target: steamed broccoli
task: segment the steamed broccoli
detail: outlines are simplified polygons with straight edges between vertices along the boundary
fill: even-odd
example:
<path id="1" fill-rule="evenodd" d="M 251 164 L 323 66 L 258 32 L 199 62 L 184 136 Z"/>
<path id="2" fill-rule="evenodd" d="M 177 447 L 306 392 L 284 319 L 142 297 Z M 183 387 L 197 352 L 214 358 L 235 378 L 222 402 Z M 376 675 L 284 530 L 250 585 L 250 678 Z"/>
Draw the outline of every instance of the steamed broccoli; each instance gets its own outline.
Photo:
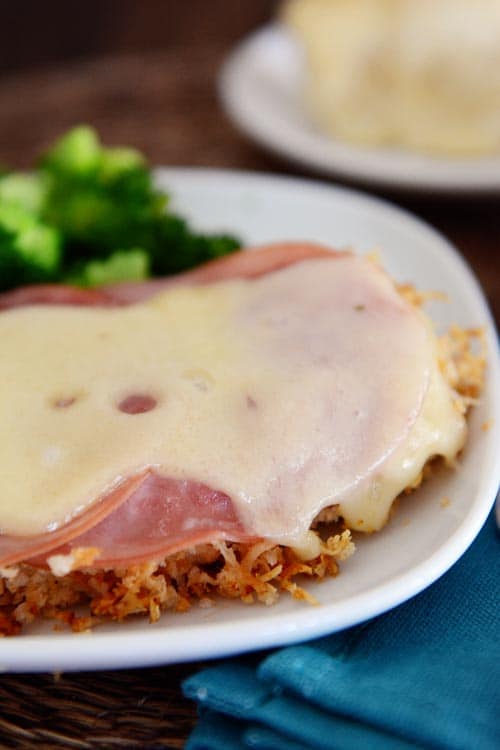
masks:
<path id="1" fill-rule="evenodd" d="M 0 289 L 5 289 L 24 284 L 55 280 L 58 276 L 60 270 L 61 256 L 61 238 L 59 233 L 56 229 L 45 224 L 34 215 L 17 204 L 6 201 L 0 203 Z"/>
<path id="2" fill-rule="evenodd" d="M 87 127 L 79 127 L 69 132 L 42 158 L 40 168 L 48 183 L 48 189 L 42 213 L 46 220 L 60 229 L 64 235 L 69 256 L 76 257 L 90 254 L 106 257 L 117 249 L 143 247 L 149 250 L 155 245 L 156 225 L 164 221 L 167 198 L 153 187 L 151 174 L 142 156 L 132 149 L 106 149 L 101 147 L 93 130 Z"/>
<path id="3" fill-rule="evenodd" d="M 82 126 L 69 132 L 42 159 L 41 168 L 49 186 L 43 216 L 62 231 L 65 238 L 69 257 L 77 258 L 87 255 L 90 247 L 94 256 L 107 257 L 118 248 L 122 251 L 139 247 L 148 252 L 152 274 L 165 274 L 179 271 L 234 250 L 239 244 L 234 238 L 194 234 L 182 219 L 168 212 L 168 197 L 154 186 L 152 175 L 144 158 L 138 151 L 130 148 L 105 148 L 100 145 L 94 130 Z"/>
<path id="4" fill-rule="evenodd" d="M 117 251 L 104 260 L 92 260 L 84 262 L 79 268 L 75 268 L 74 272 L 65 280 L 70 283 L 85 287 L 91 287 L 123 281 L 142 281 L 149 277 L 149 258 L 146 252 L 140 249 L 133 249 L 128 251 Z"/>
<path id="5" fill-rule="evenodd" d="M 35 215 L 39 215 L 45 198 L 46 188 L 45 180 L 38 174 L 10 173 L 0 177 L 0 205 L 13 205 L 22 208 Z"/>
<path id="6" fill-rule="evenodd" d="M 154 186 L 152 174 L 143 156 L 133 148 L 104 148 L 92 127 L 80 126 L 68 132 L 40 159 L 38 170 L 32 174 L 12 173 L 0 177 L 0 288 L 7 288 L 18 284 L 49 280 L 71 280 L 87 287 L 116 280 L 141 279 L 149 275 L 174 273 L 237 249 L 240 243 L 231 236 L 194 234 L 185 221 L 168 210 L 168 197 Z"/>

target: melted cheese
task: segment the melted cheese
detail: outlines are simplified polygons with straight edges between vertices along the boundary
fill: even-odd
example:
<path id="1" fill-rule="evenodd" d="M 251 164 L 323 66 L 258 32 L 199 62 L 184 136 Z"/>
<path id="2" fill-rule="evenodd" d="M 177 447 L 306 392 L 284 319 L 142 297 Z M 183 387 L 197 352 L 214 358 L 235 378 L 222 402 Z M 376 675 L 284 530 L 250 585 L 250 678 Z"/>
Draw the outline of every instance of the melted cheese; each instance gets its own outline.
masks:
<path id="1" fill-rule="evenodd" d="M 400 298 L 389 279 L 371 264 L 355 257 L 304 261 L 256 280 L 235 280 L 199 287 L 174 287 L 143 303 L 126 308 L 33 307 L 13 309 L 0 314 L 1 361 L 0 366 L 0 531 L 27 536 L 59 527 L 94 502 L 120 480 L 149 467 L 167 476 L 198 481 L 229 494 L 248 532 L 305 549 L 312 520 L 325 507 L 336 503 L 351 527 L 369 531 L 383 526 L 395 495 L 415 479 L 430 454 L 454 455 L 464 440 L 464 423 L 436 366 L 435 340 L 422 316 Z M 118 405 L 135 394 L 149 397 L 155 407 L 144 413 L 125 414 Z"/>

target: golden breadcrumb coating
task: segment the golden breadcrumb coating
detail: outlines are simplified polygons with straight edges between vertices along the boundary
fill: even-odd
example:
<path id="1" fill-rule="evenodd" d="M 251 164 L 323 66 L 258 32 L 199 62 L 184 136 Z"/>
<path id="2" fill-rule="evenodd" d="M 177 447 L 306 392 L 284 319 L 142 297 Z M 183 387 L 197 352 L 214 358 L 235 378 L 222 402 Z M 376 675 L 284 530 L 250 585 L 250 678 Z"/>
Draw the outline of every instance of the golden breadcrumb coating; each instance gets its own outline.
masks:
<path id="1" fill-rule="evenodd" d="M 68 625 L 75 631 L 82 631 L 105 619 L 121 620 L 132 614 L 147 614 L 151 622 L 157 621 L 162 610 L 186 611 L 196 599 L 205 607 L 211 605 L 213 596 L 242 600 L 245 604 L 257 601 L 269 605 L 275 602 L 281 590 L 287 590 L 296 598 L 315 603 L 314 598 L 301 588 L 295 580 L 299 575 L 319 579 L 338 575 L 338 562 L 348 557 L 354 550 L 349 530 L 343 530 L 322 542 L 319 556 L 309 561 L 302 561 L 292 549 L 263 542 L 252 544 L 220 542 L 200 545 L 168 557 L 160 563 L 143 563 L 113 570 L 77 570 L 59 578 L 46 569 L 39 569 L 23 564 L 12 578 L 0 578 L 0 633 L 7 636 L 19 633 L 22 627 L 40 617 L 54 618 Z M 89 611 L 83 616 L 75 613 L 74 609 L 84 603 Z"/>

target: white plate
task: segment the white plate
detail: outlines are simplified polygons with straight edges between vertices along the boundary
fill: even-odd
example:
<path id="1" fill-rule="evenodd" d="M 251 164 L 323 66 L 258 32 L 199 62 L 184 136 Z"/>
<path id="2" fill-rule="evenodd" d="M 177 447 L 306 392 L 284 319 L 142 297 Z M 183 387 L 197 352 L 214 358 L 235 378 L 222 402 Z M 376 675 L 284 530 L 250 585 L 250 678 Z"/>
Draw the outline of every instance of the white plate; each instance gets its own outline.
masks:
<path id="1" fill-rule="evenodd" d="M 308 586 L 323 603 L 316 607 L 294 601 L 285 594 L 274 607 L 222 601 L 209 611 L 195 606 L 186 614 L 166 613 L 155 626 L 141 618 L 125 624 L 100 627 L 90 634 L 56 633 L 50 624 L 33 628 L 21 637 L 0 639 L 0 669 L 16 671 L 75 670 L 154 665 L 226 655 L 305 640 L 358 623 L 400 603 L 432 583 L 456 561 L 476 536 L 491 507 L 500 478 L 500 468 L 497 458 L 500 435 L 500 380 L 494 332 L 482 293 L 466 264 L 447 241 L 424 223 L 387 203 L 345 189 L 335 188 L 308 181 L 237 172 L 189 169 L 158 170 L 158 182 L 175 196 L 172 204 L 202 230 L 227 230 L 239 233 L 249 244 L 288 239 L 309 239 L 340 247 L 350 246 L 363 253 L 378 247 L 387 270 L 398 280 L 414 282 L 420 289 L 441 289 L 450 295 L 450 303 L 434 303 L 429 309 L 441 330 L 452 322 L 467 326 L 487 326 L 491 358 L 488 379 L 482 403 L 472 414 L 470 440 L 458 470 L 438 476 L 405 501 L 392 522 L 381 532 L 359 540 L 357 553 L 343 564 L 339 578 Z M 480 429 L 485 420 L 494 420 L 489 431 Z M 451 500 L 445 509 L 439 503 L 445 495 Z"/>
<path id="2" fill-rule="evenodd" d="M 239 128 L 262 145 L 295 162 L 324 174 L 344 176 L 351 179 L 398 188 L 455 192 L 500 191 L 500 156 L 477 158 L 440 158 L 400 149 L 365 148 L 332 139 L 318 131 L 308 117 L 301 102 L 303 63 L 301 51 L 286 30 L 277 25 L 270 25 L 256 32 L 240 43 L 230 55 L 221 70 L 219 78 L 219 92 L 224 107 Z"/>

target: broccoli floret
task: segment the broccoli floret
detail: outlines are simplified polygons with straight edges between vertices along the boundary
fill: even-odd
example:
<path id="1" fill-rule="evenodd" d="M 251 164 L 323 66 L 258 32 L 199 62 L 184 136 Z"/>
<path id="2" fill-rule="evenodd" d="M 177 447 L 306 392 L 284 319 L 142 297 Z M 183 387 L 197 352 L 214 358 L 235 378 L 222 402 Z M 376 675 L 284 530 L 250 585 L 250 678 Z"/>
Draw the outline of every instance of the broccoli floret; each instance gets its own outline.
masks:
<path id="1" fill-rule="evenodd" d="M 39 215 L 41 211 L 45 197 L 47 187 L 44 179 L 38 174 L 16 173 L 11 173 L 0 178 L 0 205 L 16 206 L 27 211 L 32 214 Z"/>
<path id="2" fill-rule="evenodd" d="M 14 204 L 0 202 L 0 225 L 6 229 L 15 233 L 21 232 L 31 227 L 39 222 L 37 216 L 18 205 Z"/>
<path id="3" fill-rule="evenodd" d="M 6 229 L 0 225 L 0 290 L 9 289 L 19 284 L 22 276 L 22 263 L 21 258 L 14 245 L 15 233 Z"/>
<path id="4" fill-rule="evenodd" d="M 19 214 L 13 214 L 14 220 L 10 223 L 2 220 L 0 215 L 0 288 L 6 289 L 25 284 L 53 280 L 57 278 L 60 267 L 61 255 L 61 239 L 59 233 L 53 228 L 45 225 L 26 214 L 21 222 Z M 5 208 L 1 207 L 0 214 L 6 214 Z"/>
<path id="5" fill-rule="evenodd" d="M 177 272 L 238 249 L 240 242 L 231 236 L 194 234 L 185 221 L 168 210 L 168 197 L 155 187 L 152 174 L 144 157 L 133 148 L 104 148 L 92 127 L 80 126 L 68 132 L 41 158 L 38 171 L 33 174 L 14 173 L 0 176 L 0 227 L 2 231 L 0 247 L 0 287 L 5 288 L 21 283 L 72 278 L 85 286 L 119 280 L 144 278 L 150 273 L 157 275 Z"/>
<path id="6" fill-rule="evenodd" d="M 135 249 L 126 251 L 117 251 L 104 260 L 92 260 L 85 263 L 67 276 L 66 281 L 80 286 L 91 287 L 122 281 L 142 281 L 149 277 L 149 257 L 143 249 Z"/>
<path id="7" fill-rule="evenodd" d="M 96 175 L 101 163 L 101 149 L 97 133 L 89 126 L 79 126 L 71 130 L 57 141 L 55 145 L 40 159 L 40 167 L 53 175 L 64 177 L 68 176 L 82 178 L 91 178 Z"/>
<path id="8" fill-rule="evenodd" d="M 100 145 L 96 134 L 90 128 L 77 128 L 65 136 L 42 160 L 41 165 L 49 185 L 43 215 L 46 220 L 60 229 L 65 237 L 69 255 L 76 257 L 87 257 L 90 249 L 93 255 L 106 257 L 118 247 L 125 249 L 137 247 L 151 248 L 155 243 L 155 222 L 162 218 L 167 198 L 153 187 L 151 174 L 143 157 L 136 150 L 125 148 L 105 149 Z"/>
<path id="9" fill-rule="evenodd" d="M 74 258 L 85 258 L 90 248 L 93 255 L 104 258 L 110 255 L 118 247 L 125 251 L 137 247 L 143 248 L 150 256 L 151 272 L 156 275 L 176 272 L 235 250 L 240 244 L 236 239 L 228 236 L 211 236 L 193 234 L 184 220 L 168 212 L 168 198 L 154 186 L 152 175 L 143 156 L 132 148 L 105 148 L 99 145 L 96 134 L 86 128 L 78 128 L 63 138 L 41 162 L 50 184 L 44 212 L 45 219 L 59 228 L 65 236 L 68 256 Z M 82 167 L 82 160 L 78 154 L 92 152 L 91 169 Z"/>
<path id="10" fill-rule="evenodd" d="M 61 238 L 58 231 L 42 222 L 38 217 L 44 195 L 43 180 L 35 175 L 13 173 L 0 179 L 0 288 L 5 289 L 19 285 L 56 279 L 59 271 L 61 259 Z"/>
<path id="11" fill-rule="evenodd" d="M 112 184 L 126 175 L 137 170 L 143 170 L 146 166 L 146 160 L 140 152 L 132 148 L 124 147 L 111 148 L 103 149 L 101 153 L 101 180 L 104 184 L 108 183 Z"/>
<path id="12" fill-rule="evenodd" d="M 56 279 L 59 271 L 61 258 L 61 240 L 59 232 L 55 229 L 38 222 L 18 234 L 14 243 L 24 262 L 25 268 L 23 283 L 31 283 Z"/>
<path id="13" fill-rule="evenodd" d="M 239 241 L 234 237 L 227 235 L 204 235 L 191 232 L 186 221 L 174 215 L 164 214 L 158 225 L 158 242 L 151 251 L 152 263 L 152 271 L 154 275 L 165 275 L 175 273 L 232 252 L 240 247 Z"/>

